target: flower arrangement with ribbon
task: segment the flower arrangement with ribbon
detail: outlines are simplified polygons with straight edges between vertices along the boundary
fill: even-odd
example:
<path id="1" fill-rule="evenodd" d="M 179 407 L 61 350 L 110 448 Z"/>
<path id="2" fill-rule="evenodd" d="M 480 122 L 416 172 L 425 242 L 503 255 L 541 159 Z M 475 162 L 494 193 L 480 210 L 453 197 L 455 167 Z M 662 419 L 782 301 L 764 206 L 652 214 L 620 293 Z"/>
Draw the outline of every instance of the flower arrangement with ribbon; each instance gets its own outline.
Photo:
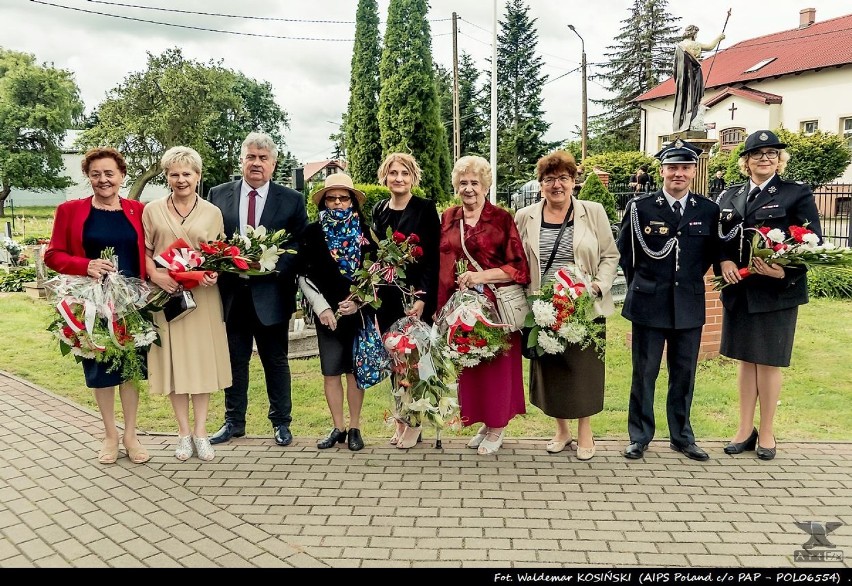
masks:
<path id="1" fill-rule="evenodd" d="M 48 329 L 59 342 L 62 355 L 72 354 L 76 359 L 87 358 L 108 364 L 109 373 L 120 369 L 124 379 L 137 381 L 144 378 L 144 363 L 141 353 L 160 340 L 148 310 L 147 298 L 150 292 L 147 285 L 139 279 L 125 277 L 117 272 L 111 272 L 99 279 L 81 276 L 59 275 L 47 281 L 45 286 L 57 311 Z"/>
<path id="2" fill-rule="evenodd" d="M 291 239 L 291 235 L 284 229 L 271 233 L 263 225 L 255 227 L 246 226 L 246 236 L 237 233 L 225 240 L 212 241 L 200 244 L 200 250 L 204 253 L 203 268 L 207 270 L 225 272 L 231 272 L 248 275 L 263 275 L 275 272 L 279 257 L 284 254 L 296 254 L 294 249 L 284 248 Z"/>
<path id="3" fill-rule="evenodd" d="M 548 354 L 559 354 L 565 351 L 568 344 L 576 344 L 581 350 L 593 345 L 599 356 L 604 357 L 606 343 L 604 334 L 605 326 L 595 321 L 594 301 L 589 292 L 590 286 L 585 278 L 564 267 L 556 271 L 554 281 L 546 285 L 537 293 L 529 297 L 531 309 L 525 320 L 525 335 L 527 355 L 538 357 Z"/>
<path id="4" fill-rule="evenodd" d="M 416 317 L 406 316 L 392 324 L 383 336 L 383 343 L 391 357 L 396 388 L 392 389 L 394 404 L 394 416 L 385 418 L 390 425 L 395 420 L 405 421 L 413 426 L 427 424 L 435 427 L 440 443 L 440 431 L 447 427 L 458 430 L 463 426 L 459 416 L 459 405 L 452 389 L 445 381 L 451 377 L 452 366 L 446 362 L 441 354 L 434 352 L 436 336 L 432 328 Z"/>
<path id="5" fill-rule="evenodd" d="M 813 266 L 834 267 L 852 267 L 852 247 L 840 247 L 826 241 L 821 244 L 819 236 L 807 228 L 807 222 L 803 226 L 791 225 L 786 233 L 782 229 L 765 227 L 745 229 L 753 232 L 751 244 L 751 252 L 747 266 L 739 269 L 739 276 L 744 279 L 753 275 L 753 258 L 758 257 L 768 264 L 775 265 L 809 268 Z M 710 278 L 715 290 L 720 290 L 729 285 L 722 276 L 715 276 Z"/>
<path id="6" fill-rule="evenodd" d="M 367 254 L 360 268 L 354 271 L 354 282 L 350 287 L 350 294 L 345 301 L 356 299 L 361 303 L 377 308 L 382 304 L 378 294 L 379 288 L 390 286 L 398 288 L 402 293 L 407 305 L 411 304 L 419 292 L 410 287 L 405 286 L 404 281 L 406 277 L 405 268 L 423 256 L 423 250 L 419 243 L 419 235 L 412 233 L 407 237 L 399 232 L 394 232 L 388 227 L 385 239 L 379 241 L 375 261 Z M 342 317 L 338 309 L 336 317 Z"/>
<path id="7" fill-rule="evenodd" d="M 472 290 L 455 291 L 439 313 L 435 323 L 441 338 L 440 351 L 446 359 L 459 369 L 472 367 L 497 356 L 510 347 L 509 334 L 497 316 L 497 311 L 494 305 L 487 297 Z"/>

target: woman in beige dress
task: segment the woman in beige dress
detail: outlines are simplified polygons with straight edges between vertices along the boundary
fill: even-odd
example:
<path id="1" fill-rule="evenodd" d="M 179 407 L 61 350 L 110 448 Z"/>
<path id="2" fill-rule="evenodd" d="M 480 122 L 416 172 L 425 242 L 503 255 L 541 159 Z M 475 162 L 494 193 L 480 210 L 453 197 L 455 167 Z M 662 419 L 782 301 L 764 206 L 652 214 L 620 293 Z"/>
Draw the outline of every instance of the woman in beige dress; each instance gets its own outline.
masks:
<path id="1" fill-rule="evenodd" d="M 155 322 L 161 338 L 161 346 L 153 345 L 148 355 L 149 387 L 151 394 L 169 395 L 178 424 L 178 445 L 174 456 L 183 462 L 193 455 L 193 446 L 200 460 L 209 461 L 216 456 L 207 436 L 206 425 L 210 393 L 231 386 L 232 379 L 222 305 L 217 286 L 217 275 L 206 276 L 192 292 L 197 306 L 195 310 L 178 320 L 167 322 L 162 312 L 155 313 Z M 171 294 L 178 290 L 178 284 L 165 269 L 157 266 L 154 259 L 180 237 L 196 249 L 200 243 L 221 238 L 224 232 L 223 219 L 219 209 L 197 195 L 196 188 L 201 176 L 201 158 L 197 152 L 187 147 L 173 147 L 164 154 L 161 164 L 172 192 L 168 197 L 154 201 L 145 206 L 143 217 L 146 246 L 146 266 L 150 281 Z M 194 426 L 190 426 L 189 409 L 190 397 L 194 414 Z"/>

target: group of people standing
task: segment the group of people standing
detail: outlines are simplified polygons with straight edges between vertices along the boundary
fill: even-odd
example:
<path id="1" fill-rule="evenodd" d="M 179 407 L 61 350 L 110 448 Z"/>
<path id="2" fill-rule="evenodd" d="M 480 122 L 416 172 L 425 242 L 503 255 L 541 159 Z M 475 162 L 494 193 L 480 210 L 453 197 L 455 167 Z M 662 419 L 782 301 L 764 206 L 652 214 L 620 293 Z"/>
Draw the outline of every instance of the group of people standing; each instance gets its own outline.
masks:
<path id="1" fill-rule="evenodd" d="M 162 344 L 151 348 L 148 358 L 150 391 L 170 396 L 178 425 L 177 459 L 215 457 L 212 446 L 245 435 L 250 360 L 254 343 L 263 366 L 275 443 L 284 447 L 292 442 L 288 328 L 298 286 L 315 314 L 324 392 L 334 427 L 317 445 L 322 450 L 342 443 L 355 452 L 365 447 L 360 427 L 363 392 L 353 375 L 353 342 L 360 327 L 374 319 L 382 333 L 406 315 L 430 322 L 455 291 L 475 288 L 494 302 L 496 288 L 519 283 L 531 293 L 554 281 L 556 270 L 567 267 L 584 275 L 594 299 L 594 312 L 601 323 L 615 311 L 611 290 L 620 263 L 629 283 L 623 313 L 632 323 L 633 376 L 630 396 L 627 458 L 641 458 L 654 434 L 653 395 L 664 345 L 668 353 L 669 385 L 667 412 L 672 448 L 701 461 L 709 456 L 696 445 L 689 418 L 704 311 L 704 274 L 714 264 L 726 281 L 722 353 L 740 360 L 740 426 L 726 454 L 755 449 L 764 460 L 775 456 L 772 418 L 780 387 L 780 367 L 789 365 L 798 304 L 808 301 L 804 272 L 755 262 L 757 275 L 741 282 L 736 269 L 749 263 L 748 244 L 736 235 L 751 226 L 807 223 L 821 237 L 815 206 L 805 187 L 779 180 L 776 173 L 788 157 L 777 137 L 767 130 L 748 137 L 741 162 L 750 182 L 724 191 L 718 205 L 689 191 L 700 151 L 682 140 L 660 151 L 662 189 L 630 201 L 617 243 L 602 205 L 573 196 L 579 168 L 572 155 L 559 150 L 542 157 L 535 167 L 543 198 L 513 215 L 488 201 L 492 167 L 483 157 L 464 156 L 455 163 L 451 182 L 460 201 L 439 215 L 433 201 L 413 195 L 422 171 L 412 155 L 392 152 L 378 169 L 378 180 L 391 194 L 373 207 L 369 224 L 364 217 L 365 196 L 344 173 L 332 174 L 312 197 L 319 211 L 318 220 L 308 225 L 304 195 L 271 182 L 278 148 L 266 134 L 251 133 L 241 150 L 242 179 L 213 188 L 207 202 L 197 194 L 202 161 L 194 150 L 178 146 L 167 151 L 161 162 L 172 194 L 147 206 L 117 196 L 127 170 L 122 156 L 113 149 L 93 149 L 86 154 L 82 169 L 92 184 L 93 197 L 60 205 L 45 262 L 59 272 L 96 277 L 113 270 L 144 279 L 172 294 L 179 285 L 152 260 L 178 237 L 194 245 L 255 226 L 290 232 L 297 254 L 280 256 L 275 274 L 249 277 L 225 273 L 204 278 L 194 314 L 173 324 L 157 317 Z M 581 461 L 596 455 L 590 418 L 604 408 L 605 360 L 593 349 L 569 345 L 563 353 L 531 360 L 529 401 L 555 420 L 556 433 L 545 447 L 550 454 L 573 448 Z M 457 384 L 463 423 L 481 426 L 467 445 L 485 456 L 499 451 L 511 420 L 525 411 L 520 332 L 513 332 L 508 350 L 492 360 L 462 370 Z M 349 295 L 354 274 L 388 231 L 418 237 L 422 255 L 406 272 L 405 284 L 417 293 L 412 302 L 395 287 L 381 288 L 382 304 L 375 310 Z M 136 436 L 137 389 L 93 360 L 83 360 L 86 384 L 94 390 L 106 430 L 99 461 L 112 464 L 118 456 L 118 436 L 113 405 L 115 385 L 119 386 L 125 422 L 123 444 L 132 462 L 143 463 L 150 458 Z M 225 422 L 213 436 L 206 437 L 209 393 L 225 388 Z M 399 417 L 390 443 L 403 449 L 416 445 L 422 430 Z M 99 256 L 107 245 L 116 248 L 119 268 Z M 761 405 L 760 430 L 753 426 L 756 403 Z M 568 422 L 578 419 L 576 446 Z"/>

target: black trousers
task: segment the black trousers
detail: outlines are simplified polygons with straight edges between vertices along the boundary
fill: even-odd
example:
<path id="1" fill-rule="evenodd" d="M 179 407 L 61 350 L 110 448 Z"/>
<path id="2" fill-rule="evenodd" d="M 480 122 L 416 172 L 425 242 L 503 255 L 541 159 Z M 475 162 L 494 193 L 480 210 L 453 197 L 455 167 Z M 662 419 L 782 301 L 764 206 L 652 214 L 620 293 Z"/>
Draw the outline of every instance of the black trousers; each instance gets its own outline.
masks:
<path id="1" fill-rule="evenodd" d="M 683 447 L 695 442 L 690 422 L 690 412 L 693 395 L 702 328 L 678 329 L 661 329 L 633 324 L 632 329 L 632 379 L 628 419 L 628 429 L 631 443 L 648 444 L 654 436 L 655 430 L 654 403 L 655 384 L 659 373 L 663 351 L 665 344 L 669 379 L 666 409 L 671 443 Z"/>
<path id="2" fill-rule="evenodd" d="M 249 286 L 238 288 L 226 324 L 232 373 L 232 386 L 225 389 L 225 420 L 238 429 L 244 429 L 248 402 L 249 365 L 253 349 L 253 342 L 256 342 L 259 357 L 263 366 L 269 403 L 269 418 L 273 426 L 285 425 L 289 427 L 292 418 L 291 377 L 288 359 L 289 323 L 284 322 L 270 326 L 263 326 L 257 316 Z"/>

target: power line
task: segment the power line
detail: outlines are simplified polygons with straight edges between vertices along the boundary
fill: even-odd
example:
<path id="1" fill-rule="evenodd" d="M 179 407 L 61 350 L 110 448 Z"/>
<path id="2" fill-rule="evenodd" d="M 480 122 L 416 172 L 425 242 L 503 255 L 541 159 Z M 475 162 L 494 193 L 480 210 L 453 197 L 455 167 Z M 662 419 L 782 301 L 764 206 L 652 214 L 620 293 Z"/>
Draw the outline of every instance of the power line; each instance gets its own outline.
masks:
<path id="1" fill-rule="evenodd" d="M 63 9 L 132 21 L 201 31 L 252 37 L 307 41 L 351 42 L 355 39 L 301 37 L 276 35 L 231 31 L 171 23 L 149 20 L 126 16 L 106 13 L 84 9 L 76 7 L 64 6 L 40 0 L 30 0 L 31 2 Z"/>
<path id="2" fill-rule="evenodd" d="M 573 66 L 576 62 L 573 61 L 564 57 L 542 52 L 538 52 L 542 55 L 561 60 L 571 63 Z M 490 34 L 492 34 L 492 31 L 488 30 L 465 19 L 461 17 L 458 19 L 472 26 Z M 491 42 L 485 43 L 485 42 L 475 38 L 468 35 L 464 35 L 483 44 L 487 44 L 489 47 L 492 43 Z"/>

